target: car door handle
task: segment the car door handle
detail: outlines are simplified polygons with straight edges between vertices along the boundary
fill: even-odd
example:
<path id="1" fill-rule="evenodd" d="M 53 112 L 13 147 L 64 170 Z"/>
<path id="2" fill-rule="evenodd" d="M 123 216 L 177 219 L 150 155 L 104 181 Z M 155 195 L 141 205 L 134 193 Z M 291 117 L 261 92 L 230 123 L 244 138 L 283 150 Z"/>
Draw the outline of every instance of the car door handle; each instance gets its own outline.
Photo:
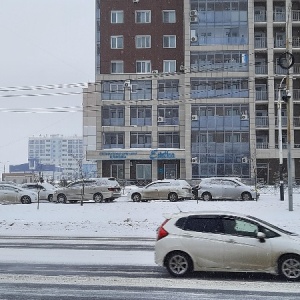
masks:
<path id="1" fill-rule="evenodd" d="M 190 234 L 183 234 L 182 236 L 185 237 L 190 238 L 194 237 Z"/>

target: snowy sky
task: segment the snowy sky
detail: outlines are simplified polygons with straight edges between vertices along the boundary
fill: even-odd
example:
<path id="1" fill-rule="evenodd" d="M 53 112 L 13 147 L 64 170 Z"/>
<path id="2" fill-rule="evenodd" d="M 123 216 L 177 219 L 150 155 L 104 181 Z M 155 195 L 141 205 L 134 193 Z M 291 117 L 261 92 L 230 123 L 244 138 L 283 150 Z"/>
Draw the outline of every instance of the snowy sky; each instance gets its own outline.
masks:
<path id="1" fill-rule="evenodd" d="M 28 137 L 50 134 L 76 135 L 82 135 L 82 116 L 81 112 L 69 113 L 33 113 L 33 108 L 45 108 L 79 106 L 82 102 L 82 95 L 32 97 L 7 97 L 7 95 L 21 95 L 64 92 L 81 92 L 81 89 L 75 88 L 44 90 L 37 91 L 32 88 L 25 92 L 20 92 L 20 87 L 28 86 L 35 87 L 41 85 L 59 85 L 64 84 L 93 82 L 95 77 L 94 58 L 94 45 L 95 35 L 94 14 L 95 0 L 89 0 L 8 0 L 10 1 L 0 0 L 0 28 L 1 44 L 0 67 L 0 88 L 18 87 L 16 91 L 0 91 L 0 174 L 4 169 L 5 163 L 7 172 L 9 164 L 26 163 L 28 155 L 27 150 Z M 21 109 L 25 108 L 31 112 L 25 113 L 8 112 L 2 111 Z"/>

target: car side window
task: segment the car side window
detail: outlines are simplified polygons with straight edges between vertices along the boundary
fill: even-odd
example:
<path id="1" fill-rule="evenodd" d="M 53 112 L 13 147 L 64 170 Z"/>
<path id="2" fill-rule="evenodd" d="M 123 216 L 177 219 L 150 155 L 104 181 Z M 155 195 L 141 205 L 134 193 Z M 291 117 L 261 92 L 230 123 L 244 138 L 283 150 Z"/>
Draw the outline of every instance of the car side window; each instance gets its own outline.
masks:
<path id="1" fill-rule="evenodd" d="M 208 217 L 207 216 L 203 217 L 199 216 L 200 217 L 194 216 L 193 217 L 189 217 L 186 221 L 185 225 L 184 230 L 199 232 L 212 233 L 221 233 L 221 224 L 220 219 L 214 216 Z"/>
<path id="2" fill-rule="evenodd" d="M 255 237 L 257 236 L 258 229 L 258 225 L 247 220 L 236 218 L 230 217 L 226 218 L 226 216 L 223 220 L 224 233 L 227 234 L 240 236 Z"/>

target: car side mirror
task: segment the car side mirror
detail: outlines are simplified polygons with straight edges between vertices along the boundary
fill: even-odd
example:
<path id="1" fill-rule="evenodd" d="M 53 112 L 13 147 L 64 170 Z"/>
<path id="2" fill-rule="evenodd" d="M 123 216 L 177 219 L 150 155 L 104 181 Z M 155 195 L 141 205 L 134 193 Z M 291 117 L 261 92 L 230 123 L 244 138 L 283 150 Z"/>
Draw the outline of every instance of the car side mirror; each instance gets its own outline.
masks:
<path id="1" fill-rule="evenodd" d="M 260 242 L 263 242 L 261 243 L 265 242 L 266 235 L 264 234 L 266 233 L 260 232 L 257 233 L 257 238 L 258 238 Z"/>

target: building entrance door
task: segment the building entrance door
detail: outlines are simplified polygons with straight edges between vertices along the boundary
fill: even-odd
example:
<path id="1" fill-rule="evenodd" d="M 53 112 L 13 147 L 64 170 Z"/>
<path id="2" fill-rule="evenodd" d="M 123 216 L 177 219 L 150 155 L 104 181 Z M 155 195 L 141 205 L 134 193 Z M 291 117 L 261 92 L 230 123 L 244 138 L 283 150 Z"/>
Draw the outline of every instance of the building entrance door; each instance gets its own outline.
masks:
<path id="1" fill-rule="evenodd" d="M 177 179 L 177 165 L 175 164 L 164 164 L 164 178 L 167 179 Z"/>

